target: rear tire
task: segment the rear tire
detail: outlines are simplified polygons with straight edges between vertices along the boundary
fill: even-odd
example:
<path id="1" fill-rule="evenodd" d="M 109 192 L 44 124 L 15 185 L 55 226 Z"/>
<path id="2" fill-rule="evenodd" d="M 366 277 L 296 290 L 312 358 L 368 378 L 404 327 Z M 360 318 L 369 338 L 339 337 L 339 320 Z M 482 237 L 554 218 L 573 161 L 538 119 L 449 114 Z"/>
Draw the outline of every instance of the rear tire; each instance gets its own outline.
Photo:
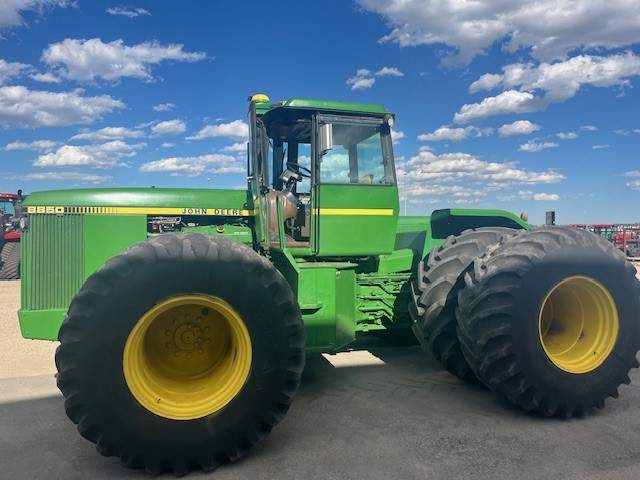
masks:
<path id="1" fill-rule="evenodd" d="M 434 248 L 427 259 L 420 266 L 409 309 L 413 322 L 413 331 L 425 351 L 431 354 L 451 373 L 466 381 L 475 381 L 475 376 L 462 353 L 456 331 L 457 324 L 456 311 L 458 304 L 458 292 L 464 285 L 464 274 L 473 262 L 489 245 L 497 243 L 502 237 L 514 235 L 517 230 L 501 227 L 490 227 L 473 230 L 467 230 L 456 236 L 449 236 L 442 246 Z"/>
<path id="2" fill-rule="evenodd" d="M 16 242 L 7 242 L 2 248 L 0 255 L 0 260 L 2 261 L 2 265 L 0 269 L 0 279 L 11 280 L 20 279 L 20 244 Z"/>
<path id="3" fill-rule="evenodd" d="M 181 475 L 194 468 L 211 470 L 228 461 L 237 459 L 262 440 L 285 415 L 298 388 L 304 364 L 305 335 L 299 307 L 287 282 L 271 263 L 249 248 L 224 238 L 192 234 L 165 234 L 136 245 L 110 260 L 89 278 L 73 300 L 59 334 L 60 345 L 56 351 L 57 383 L 64 395 L 67 415 L 76 423 L 82 436 L 97 444 L 97 450 L 105 456 L 118 456 L 123 465 L 156 473 L 168 470 Z"/>
<path id="4" fill-rule="evenodd" d="M 465 276 L 466 286 L 459 294 L 458 332 L 464 355 L 476 375 L 491 389 L 511 403 L 543 415 L 580 416 L 594 407 L 603 408 L 606 397 L 617 397 L 619 384 L 630 382 L 628 371 L 639 366 L 635 356 L 640 346 L 640 283 L 635 277 L 636 273 L 623 254 L 602 238 L 585 231 L 563 227 L 543 227 L 506 240 L 492 248 L 474 263 L 474 268 Z"/>

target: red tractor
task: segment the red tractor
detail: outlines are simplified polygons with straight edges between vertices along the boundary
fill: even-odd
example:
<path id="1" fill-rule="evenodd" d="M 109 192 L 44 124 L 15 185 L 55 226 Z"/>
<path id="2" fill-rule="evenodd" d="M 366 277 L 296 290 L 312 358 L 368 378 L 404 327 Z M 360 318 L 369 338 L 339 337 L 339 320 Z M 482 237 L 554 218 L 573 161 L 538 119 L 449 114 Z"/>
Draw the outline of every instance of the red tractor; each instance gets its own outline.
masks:
<path id="1" fill-rule="evenodd" d="M 26 218 L 22 213 L 21 204 L 24 198 L 20 189 L 17 194 L 4 193 L 0 193 L 0 280 L 11 280 L 20 278 L 20 233 L 22 224 Z"/>
<path id="2" fill-rule="evenodd" d="M 624 252 L 628 257 L 636 257 L 640 256 L 640 232 L 636 229 L 626 229 L 621 232 L 613 234 L 612 239 L 614 246 Z"/>

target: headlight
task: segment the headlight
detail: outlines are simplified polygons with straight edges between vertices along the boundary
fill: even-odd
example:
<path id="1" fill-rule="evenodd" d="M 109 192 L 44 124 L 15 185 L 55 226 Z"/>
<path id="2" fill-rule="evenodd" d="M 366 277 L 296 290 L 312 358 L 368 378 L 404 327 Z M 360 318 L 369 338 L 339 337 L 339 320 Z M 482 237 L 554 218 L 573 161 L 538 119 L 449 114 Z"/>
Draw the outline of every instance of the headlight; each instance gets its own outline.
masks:
<path id="1" fill-rule="evenodd" d="M 26 217 L 21 217 L 19 221 L 19 226 L 21 230 L 26 230 L 28 226 L 28 217 L 24 216 Z"/>

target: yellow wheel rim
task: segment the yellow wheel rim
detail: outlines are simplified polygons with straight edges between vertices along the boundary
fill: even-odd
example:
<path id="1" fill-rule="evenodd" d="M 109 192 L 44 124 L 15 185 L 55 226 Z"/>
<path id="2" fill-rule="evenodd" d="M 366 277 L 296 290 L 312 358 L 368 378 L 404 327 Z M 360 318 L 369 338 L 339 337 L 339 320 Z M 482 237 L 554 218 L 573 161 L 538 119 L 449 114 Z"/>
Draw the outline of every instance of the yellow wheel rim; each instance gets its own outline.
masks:
<path id="1" fill-rule="evenodd" d="M 550 360 L 559 368 L 569 373 L 580 374 L 592 371 L 601 365 L 610 354 L 617 340 L 619 329 L 618 313 L 612 296 L 604 286 L 592 278 L 583 276 L 574 276 L 567 278 L 556 285 L 549 291 L 542 303 L 539 314 L 539 337 L 545 352 Z"/>
<path id="2" fill-rule="evenodd" d="M 128 336 L 123 355 L 124 376 L 131 393 L 144 408 L 157 415 L 174 420 L 188 420 L 200 418 L 220 410 L 232 401 L 243 387 L 250 373 L 252 358 L 252 346 L 249 333 L 240 315 L 228 304 L 219 298 L 200 295 L 181 295 L 169 298 L 156 305 L 141 317 Z"/>

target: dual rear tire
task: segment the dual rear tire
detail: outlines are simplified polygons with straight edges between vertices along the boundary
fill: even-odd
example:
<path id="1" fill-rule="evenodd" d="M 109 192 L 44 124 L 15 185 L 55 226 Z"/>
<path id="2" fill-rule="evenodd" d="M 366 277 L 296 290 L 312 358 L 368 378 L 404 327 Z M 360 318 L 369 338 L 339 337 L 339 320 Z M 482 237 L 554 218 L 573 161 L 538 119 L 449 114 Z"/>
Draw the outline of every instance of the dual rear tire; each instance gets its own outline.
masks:
<path id="1" fill-rule="evenodd" d="M 640 346 L 640 284 L 635 277 L 635 270 L 609 242 L 588 232 L 562 227 L 545 227 L 526 232 L 510 232 L 488 246 L 460 272 L 454 285 L 455 295 L 449 294 L 444 320 L 436 316 L 434 323 L 447 323 L 450 341 L 460 353 L 459 360 L 473 375 L 460 375 L 461 368 L 452 371 L 465 379 L 477 379 L 511 403 L 544 415 L 579 416 L 595 407 L 602 408 L 606 397 L 617 397 L 619 384 L 629 383 L 628 371 L 639 366 L 635 356 Z M 441 253 L 456 250 L 451 245 L 478 234 L 468 232 L 455 239 L 448 240 Z M 431 332 L 424 328 L 426 313 L 414 323 L 414 330 Z M 420 298 L 433 297 L 428 283 Z M 451 337 L 453 318 L 456 322 L 455 338 Z M 437 267 L 441 259 L 430 262 Z"/>

